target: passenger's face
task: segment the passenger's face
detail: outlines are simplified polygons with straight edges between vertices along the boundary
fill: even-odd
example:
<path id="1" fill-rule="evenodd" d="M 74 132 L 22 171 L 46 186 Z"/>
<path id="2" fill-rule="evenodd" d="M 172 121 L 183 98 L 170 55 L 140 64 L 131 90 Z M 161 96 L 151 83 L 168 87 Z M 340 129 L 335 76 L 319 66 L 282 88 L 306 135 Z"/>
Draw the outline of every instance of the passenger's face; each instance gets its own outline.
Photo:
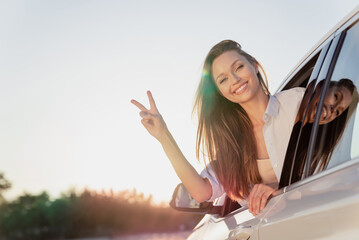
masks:
<path id="1" fill-rule="evenodd" d="M 339 116 L 348 108 L 351 103 L 352 99 L 352 95 L 348 88 L 343 86 L 334 86 L 330 88 L 329 87 L 327 95 L 325 99 L 320 119 L 320 124 L 324 124 L 328 123 L 332 121 Z M 312 117 L 311 122 L 315 121 L 314 120 L 314 114 L 312 114 Z"/>
<path id="2" fill-rule="evenodd" d="M 212 73 L 214 81 L 222 95 L 229 100 L 233 102 L 241 104 L 249 100 L 256 94 L 259 89 L 263 92 L 263 90 L 259 83 L 258 76 L 257 78 L 258 69 L 257 65 L 251 63 L 243 56 L 238 53 L 234 50 L 223 53 L 219 56 L 213 61 L 212 68 Z"/>

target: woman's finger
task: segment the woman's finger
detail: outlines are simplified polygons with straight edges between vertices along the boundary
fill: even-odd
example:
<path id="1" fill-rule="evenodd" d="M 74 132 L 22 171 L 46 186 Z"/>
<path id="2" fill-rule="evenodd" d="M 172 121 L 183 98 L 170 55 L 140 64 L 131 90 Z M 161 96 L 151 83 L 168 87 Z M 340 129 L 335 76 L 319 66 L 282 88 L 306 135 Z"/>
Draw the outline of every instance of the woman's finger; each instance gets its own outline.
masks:
<path id="1" fill-rule="evenodd" d="M 139 114 L 142 118 L 147 117 L 151 116 L 147 113 L 148 112 L 141 111 L 140 110 Z"/>
<path id="2" fill-rule="evenodd" d="M 151 92 L 149 91 L 147 91 L 147 93 L 149 100 L 151 111 L 152 109 L 158 112 L 154 99 Z"/>
<path id="3" fill-rule="evenodd" d="M 150 132 L 151 123 L 150 125 L 150 120 L 146 119 L 141 119 L 141 122 L 148 132 L 149 130 Z"/>
<path id="4" fill-rule="evenodd" d="M 263 184 L 255 184 L 251 191 L 249 196 L 248 199 L 248 208 L 251 213 L 255 216 L 255 215 L 259 214 L 259 212 L 265 208 L 267 202 L 271 195 L 275 190 L 275 189 Z"/>
<path id="5" fill-rule="evenodd" d="M 260 210 L 263 210 L 265 207 L 269 197 L 271 196 L 272 192 L 273 191 L 266 191 L 262 196 L 260 207 Z"/>
<path id="6" fill-rule="evenodd" d="M 133 99 L 132 98 L 131 103 L 138 107 L 141 111 L 146 111 L 144 112 L 150 111 L 140 103 L 137 101 Z"/>
<path id="7" fill-rule="evenodd" d="M 263 185 L 259 185 L 258 188 L 258 189 L 255 196 L 254 195 L 253 207 L 252 207 L 254 215 L 257 215 L 259 212 L 261 202 L 264 191 L 263 193 Z"/>
<path id="8" fill-rule="evenodd" d="M 251 212 L 253 212 L 253 208 L 254 198 L 256 195 L 257 190 L 258 188 L 258 184 L 255 184 L 251 191 L 249 196 L 248 197 L 248 204 L 249 212 L 253 213 Z"/>
<path id="9" fill-rule="evenodd" d="M 147 113 L 147 112 L 142 111 L 138 114 L 144 119 L 149 120 L 153 118 L 153 115 L 151 113 Z"/>

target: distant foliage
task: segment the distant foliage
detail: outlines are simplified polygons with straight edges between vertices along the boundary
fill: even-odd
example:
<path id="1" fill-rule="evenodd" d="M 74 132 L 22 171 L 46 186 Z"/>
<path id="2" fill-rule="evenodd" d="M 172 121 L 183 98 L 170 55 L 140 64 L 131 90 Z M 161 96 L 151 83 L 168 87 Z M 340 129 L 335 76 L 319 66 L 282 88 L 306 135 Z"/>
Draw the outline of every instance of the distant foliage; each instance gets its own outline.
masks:
<path id="1" fill-rule="evenodd" d="M 0 204 L 4 202 L 6 200 L 3 197 L 2 193 L 10 188 L 11 188 L 11 184 L 5 177 L 3 173 L 0 173 Z"/>
<path id="2" fill-rule="evenodd" d="M 53 239 L 87 237 L 104 236 L 114 236 L 125 233 L 177 231 L 175 230 L 193 228 L 199 220 L 201 216 L 178 212 L 166 206 L 157 206 L 152 203 L 152 196 L 146 197 L 141 193 L 137 193 L 136 190 L 129 191 L 129 190 L 119 192 L 115 194 L 112 192 L 108 193 L 85 190 L 81 193 L 77 195 L 73 190 L 52 201 L 46 192 L 36 195 L 25 194 L 12 202 L 3 202 L 0 206 L 0 239 L 9 239 L 13 240 L 30 239 Z"/>

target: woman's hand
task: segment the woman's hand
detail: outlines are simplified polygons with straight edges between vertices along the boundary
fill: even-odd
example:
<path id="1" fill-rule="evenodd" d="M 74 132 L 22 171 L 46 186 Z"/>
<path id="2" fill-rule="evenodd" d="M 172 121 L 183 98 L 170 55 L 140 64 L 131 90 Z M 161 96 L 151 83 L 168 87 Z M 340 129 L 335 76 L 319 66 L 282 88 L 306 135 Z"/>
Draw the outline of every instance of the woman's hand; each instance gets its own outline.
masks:
<path id="1" fill-rule="evenodd" d="M 250 212 L 255 216 L 264 208 L 266 204 L 268 199 L 272 194 L 275 190 L 275 189 L 271 187 L 264 184 L 255 184 L 251 191 L 249 196 L 248 199 L 248 206 L 249 212 Z"/>
<path id="2" fill-rule="evenodd" d="M 147 93 L 150 105 L 150 110 L 145 107 L 140 103 L 133 99 L 130 101 L 142 111 L 139 113 L 142 118 L 141 122 L 150 134 L 154 137 L 159 141 L 161 142 L 161 139 L 167 130 L 167 126 L 157 108 L 154 100 L 152 95 L 150 91 L 147 91 Z"/>

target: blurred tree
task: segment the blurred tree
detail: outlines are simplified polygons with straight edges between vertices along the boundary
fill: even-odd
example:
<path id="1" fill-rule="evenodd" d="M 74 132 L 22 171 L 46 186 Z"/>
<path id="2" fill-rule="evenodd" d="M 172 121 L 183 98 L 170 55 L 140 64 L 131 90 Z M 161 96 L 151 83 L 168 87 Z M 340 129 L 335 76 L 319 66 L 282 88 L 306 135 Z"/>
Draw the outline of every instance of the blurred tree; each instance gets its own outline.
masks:
<path id="1" fill-rule="evenodd" d="M 100 192 L 93 191 L 85 189 L 81 192 L 71 191 L 62 195 L 58 198 L 52 200 L 46 192 L 37 195 L 33 195 L 26 193 L 20 196 L 15 200 L 0 205 L 0 240 L 28 240 L 63 239 L 108 236 L 115 236 L 128 233 L 153 232 L 161 232 L 176 231 L 183 228 L 192 229 L 202 216 L 194 216 L 190 214 L 178 212 L 166 206 L 157 206 L 153 204 L 151 195 L 147 197 L 142 193 L 138 193 L 135 189 L 131 190 L 126 190 L 116 193 L 112 191 L 108 194 L 104 191 Z"/>
<path id="2" fill-rule="evenodd" d="M 9 189 L 10 187 L 11 189 L 11 183 L 4 177 L 4 173 L 0 173 L 0 204 L 2 204 L 6 201 L 5 200 L 3 196 L 3 192 Z"/>
<path id="3" fill-rule="evenodd" d="M 3 205 L 0 214 L 0 227 L 2 234 L 8 237 L 8 239 L 43 239 L 50 231 L 50 220 L 48 208 L 49 208 L 51 201 L 50 203 L 49 195 L 45 192 L 38 195 L 31 195 L 26 193 L 11 203 L 7 203 Z"/>

